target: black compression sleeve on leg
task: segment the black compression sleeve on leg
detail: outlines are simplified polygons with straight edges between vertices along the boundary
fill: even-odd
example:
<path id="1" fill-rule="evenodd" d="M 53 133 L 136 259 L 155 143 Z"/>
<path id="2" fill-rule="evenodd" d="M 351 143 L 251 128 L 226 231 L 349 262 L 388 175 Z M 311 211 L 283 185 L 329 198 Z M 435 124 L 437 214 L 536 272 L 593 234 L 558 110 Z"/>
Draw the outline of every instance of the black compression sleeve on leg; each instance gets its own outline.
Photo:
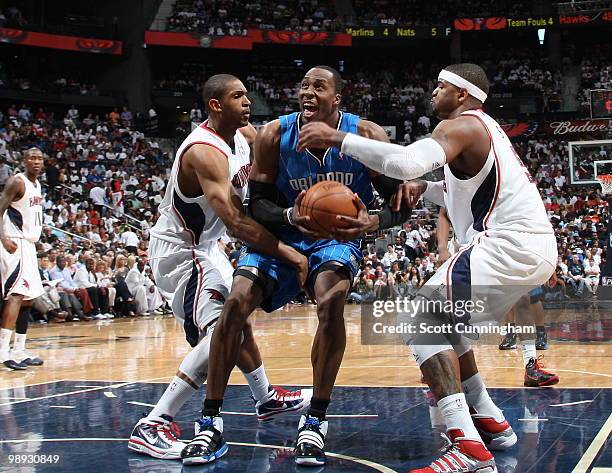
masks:
<path id="1" fill-rule="evenodd" d="M 249 180 L 249 190 L 250 194 L 249 201 L 249 210 L 252 217 L 257 221 L 263 224 L 283 224 L 287 223 L 284 216 L 285 209 L 288 205 L 282 205 L 284 200 L 280 194 L 276 186 L 272 184 Z"/>
<path id="2" fill-rule="evenodd" d="M 18 334 L 26 334 L 28 328 L 30 313 L 30 307 L 20 307 L 19 314 L 16 323 L 16 327 L 15 332 Z"/>

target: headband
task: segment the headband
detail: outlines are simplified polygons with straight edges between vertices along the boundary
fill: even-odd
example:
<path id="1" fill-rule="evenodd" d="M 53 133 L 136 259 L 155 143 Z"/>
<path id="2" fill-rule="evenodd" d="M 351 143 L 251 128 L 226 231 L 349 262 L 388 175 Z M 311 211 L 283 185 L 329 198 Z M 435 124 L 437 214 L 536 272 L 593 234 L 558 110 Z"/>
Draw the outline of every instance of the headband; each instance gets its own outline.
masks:
<path id="1" fill-rule="evenodd" d="M 466 90 L 472 96 L 484 103 L 487 98 L 487 94 L 481 89 L 469 81 L 462 77 L 454 73 L 444 69 L 439 72 L 438 81 L 444 80 L 458 87 Z"/>

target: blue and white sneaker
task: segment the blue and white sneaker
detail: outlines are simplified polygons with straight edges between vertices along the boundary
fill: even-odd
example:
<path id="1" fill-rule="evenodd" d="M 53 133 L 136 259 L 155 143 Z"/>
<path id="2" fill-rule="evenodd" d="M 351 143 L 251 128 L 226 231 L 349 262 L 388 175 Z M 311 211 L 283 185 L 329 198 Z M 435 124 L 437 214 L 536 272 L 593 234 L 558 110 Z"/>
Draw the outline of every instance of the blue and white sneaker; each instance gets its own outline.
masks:
<path id="1" fill-rule="evenodd" d="M 258 420 L 263 421 L 268 420 L 276 415 L 291 412 L 298 412 L 303 410 L 309 406 L 313 393 L 313 389 L 305 389 L 293 391 L 289 391 L 277 386 L 269 386 L 269 396 L 257 402 L 255 407 Z"/>
<path id="2" fill-rule="evenodd" d="M 166 415 L 152 418 L 143 417 L 136 425 L 133 430 L 128 443 L 128 448 L 134 451 L 159 459 L 180 459 L 182 450 L 185 448 L 186 444 L 177 439 L 180 434 L 180 430 L 177 424 L 173 422 L 171 417 Z"/>
<path id="3" fill-rule="evenodd" d="M 13 370 L 26 370 L 28 366 L 24 363 L 13 358 L 9 351 L 0 351 L 0 362 L 6 367 Z"/>
<path id="4" fill-rule="evenodd" d="M 182 461 L 184 465 L 196 465 L 209 463 L 221 457 L 226 454 L 229 448 L 223 437 L 223 419 L 219 416 L 206 416 L 198 420 L 195 425 L 195 436 L 191 442 L 185 447 L 181 453 Z"/>
<path id="5" fill-rule="evenodd" d="M 295 457 L 295 461 L 297 465 L 315 467 L 324 465 L 326 460 L 324 450 L 325 443 L 328 427 L 328 421 L 322 421 L 315 417 L 303 415 L 300 420 L 294 453 Z"/>

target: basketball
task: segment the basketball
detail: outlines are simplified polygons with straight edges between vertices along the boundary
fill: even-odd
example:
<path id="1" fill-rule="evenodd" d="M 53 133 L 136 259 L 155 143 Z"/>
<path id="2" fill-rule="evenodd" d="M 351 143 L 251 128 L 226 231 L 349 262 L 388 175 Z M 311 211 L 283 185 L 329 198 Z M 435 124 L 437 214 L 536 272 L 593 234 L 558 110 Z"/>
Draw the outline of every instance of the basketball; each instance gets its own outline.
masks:
<path id="1" fill-rule="evenodd" d="M 347 224 L 336 219 L 337 215 L 343 215 L 349 217 L 356 218 L 358 214 L 359 209 L 354 200 L 354 194 L 349 188 L 340 183 L 332 181 L 323 181 L 316 184 L 309 189 L 303 199 L 299 211 L 300 215 L 309 216 L 311 229 L 328 235 L 333 227 L 341 228 Z"/>

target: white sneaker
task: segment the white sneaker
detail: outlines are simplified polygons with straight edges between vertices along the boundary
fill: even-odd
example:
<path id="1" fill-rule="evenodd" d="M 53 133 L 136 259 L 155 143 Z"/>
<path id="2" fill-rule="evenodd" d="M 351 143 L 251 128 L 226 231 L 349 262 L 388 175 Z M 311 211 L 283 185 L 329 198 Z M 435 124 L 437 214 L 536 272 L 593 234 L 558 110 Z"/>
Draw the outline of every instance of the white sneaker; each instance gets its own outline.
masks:
<path id="1" fill-rule="evenodd" d="M 26 351 L 27 350 L 21 350 L 19 351 L 15 350 L 11 350 L 9 356 L 9 357 L 18 362 L 27 366 L 40 366 L 44 363 L 42 359 L 38 357 L 34 354 Z"/>
<path id="2" fill-rule="evenodd" d="M 9 351 L 0 351 L 0 361 L 4 366 L 13 370 L 26 370 L 28 366 L 20 361 L 15 360 Z"/>
<path id="3" fill-rule="evenodd" d="M 185 448 L 186 444 L 178 440 L 180 433 L 177 424 L 173 422 L 171 417 L 164 415 L 158 418 L 150 419 L 145 417 L 139 420 L 133 430 L 128 443 L 128 448 L 138 452 L 155 458 L 164 459 L 181 459 L 181 451 Z"/>
<path id="4" fill-rule="evenodd" d="M 111 313 L 106 313 L 105 315 L 107 319 L 114 319 L 115 316 Z"/>
<path id="5" fill-rule="evenodd" d="M 100 313 L 101 314 L 98 314 L 92 317 L 96 320 L 104 320 L 106 319 L 105 315 Z"/>

